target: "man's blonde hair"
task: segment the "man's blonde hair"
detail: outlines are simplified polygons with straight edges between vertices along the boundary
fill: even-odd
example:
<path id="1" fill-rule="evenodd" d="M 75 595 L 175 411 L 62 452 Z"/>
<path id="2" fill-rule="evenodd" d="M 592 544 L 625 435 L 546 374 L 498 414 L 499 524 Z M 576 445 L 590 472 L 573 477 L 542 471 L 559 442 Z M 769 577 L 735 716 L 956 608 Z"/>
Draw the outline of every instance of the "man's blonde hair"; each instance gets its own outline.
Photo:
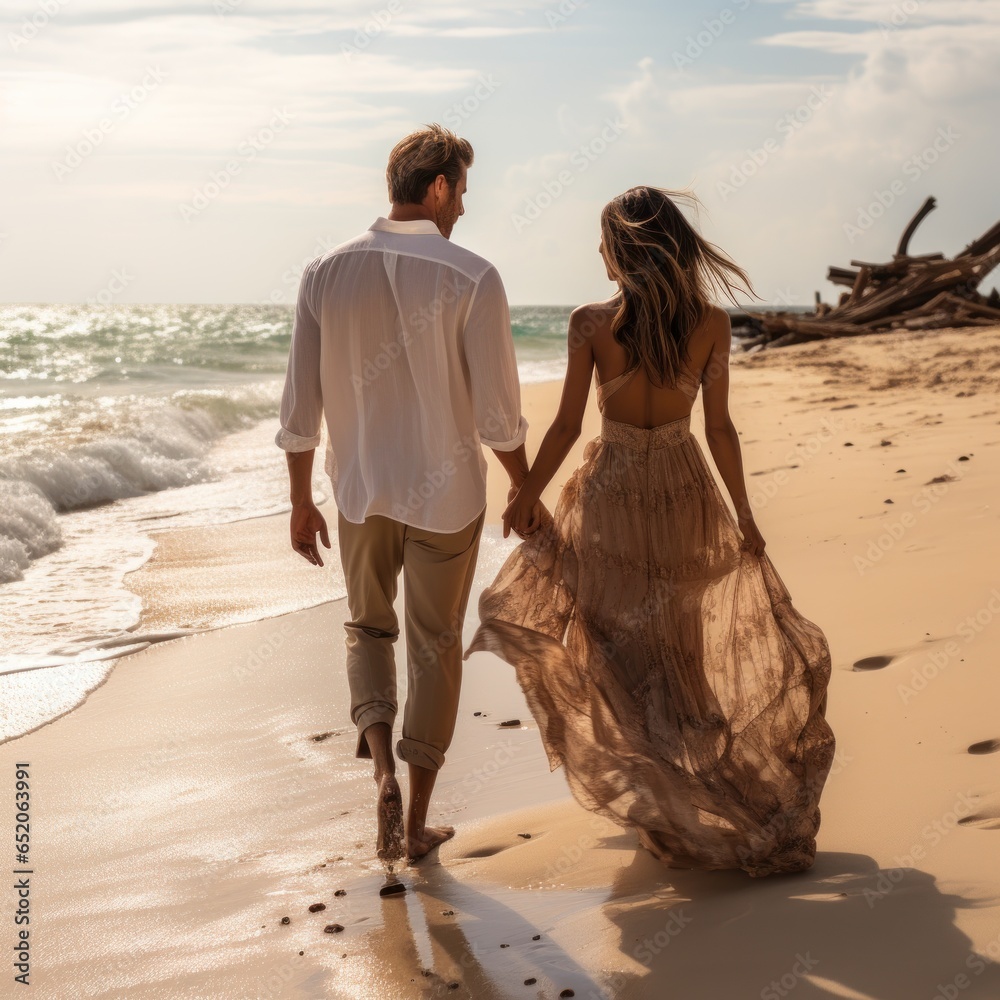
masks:
<path id="1" fill-rule="evenodd" d="M 429 185 L 440 175 L 444 175 L 452 191 L 460 178 L 462 164 L 469 168 L 473 161 L 473 149 L 469 142 L 436 122 L 411 133 L 399 141 L 390 152 L 386 173 L 386 177 L 391 201 L 398 204 L 419 204 L 423 202 Z"/>

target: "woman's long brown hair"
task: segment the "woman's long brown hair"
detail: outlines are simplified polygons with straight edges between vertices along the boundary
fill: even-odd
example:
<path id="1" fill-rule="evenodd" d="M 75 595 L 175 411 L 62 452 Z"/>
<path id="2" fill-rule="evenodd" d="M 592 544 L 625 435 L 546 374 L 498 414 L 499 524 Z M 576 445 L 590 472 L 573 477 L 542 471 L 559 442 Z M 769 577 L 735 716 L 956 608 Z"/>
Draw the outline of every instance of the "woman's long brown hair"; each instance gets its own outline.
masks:
<path id="1" fill-rule="evenodd" d="M 701 204 L 694 193 L 636 185 L 610 201 L 601 212 L 601 230 L 604 247 L 614 278 L 621 284 L 620 305 L 612 321 L 612 334 L 627 352 L 630 367 L 641 364 L 652 384 L 676 386 L 676 375 L 681 371 L 690 335 L 706 317 L 711 307 L 710 294 L 716 287 L 737 306 L 733 290 L 741 285 L 751 295 L 757 298 L 746 272 L 699 234 L 671 199 L 675 198 Z"/>

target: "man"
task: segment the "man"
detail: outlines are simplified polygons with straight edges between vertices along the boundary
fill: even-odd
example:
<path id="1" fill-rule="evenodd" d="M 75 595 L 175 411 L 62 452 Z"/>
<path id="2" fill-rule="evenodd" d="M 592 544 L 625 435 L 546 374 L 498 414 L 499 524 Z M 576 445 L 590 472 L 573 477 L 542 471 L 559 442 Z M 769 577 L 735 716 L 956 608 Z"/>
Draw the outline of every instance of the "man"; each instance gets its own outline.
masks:
<path id="1" fill-rule="evenodd" d="M 462 630 L 485 515 L 487 466 L 480 445 L 490 446 L 511 478 L 511 497 L 527 474 L 525 434 L 507 300 L 498 272 L 488 261 L 449 242 L 453 226 L 461 215 L 473 150 L 468 141 L 435 123 L 405 137 L 391 150 L 386 173 L 392 210 L 362 234 L 319 257 L 306 268 L 300 284 L 276 444 L 286 451 L 291 483 L 291 546 L 311 563 L 322 565 L 315 534 L 330 548 L 326 522 L 311 498 L 311 474 L 324 413 L 329 437 L 325 468 L 333 485 L 350 620 L 345 623 L 352 720 L 358 728 L 356 757 L 372 759 L 378 791 L 378 854 L 382 859 L 420 858 L 455 833 L 452 827 L 427 826 L 429 799 L 453 735 L 461 686 Z M 409 802 L 403 831 L 401 794 L 396 776 L 391 732 L 397 711 L 394 644 L 399 632 L 393 605 L 400 570 L 404 579 L 408 689 L 397 754 L 409 767 Z"/>

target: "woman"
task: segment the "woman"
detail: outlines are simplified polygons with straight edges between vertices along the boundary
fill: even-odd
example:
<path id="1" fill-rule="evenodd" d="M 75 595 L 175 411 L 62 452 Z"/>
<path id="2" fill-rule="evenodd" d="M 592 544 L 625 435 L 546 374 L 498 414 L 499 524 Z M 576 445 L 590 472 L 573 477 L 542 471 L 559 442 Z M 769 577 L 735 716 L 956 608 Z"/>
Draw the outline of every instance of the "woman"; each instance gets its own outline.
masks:
<path id="1" fill-rule="evenodd" d="M 637 831 L 641 843 L 670 867 L 706 869 L 741 868 L 753 876 L 808 869 L 815 859 L 820 794 L 832 761 L 836 740 L 824 717 L 831 662 L 826 636 L 793 608 L 754 519 L 745 486 L 738 437 L 728 411 L 730 326 L 727 312 L 709 303 L 710 288 L 719 287 L 733 300 L 733 278 L 753 293 L 745 273 L 699 235 L 670 198 L 685 194 L 635 186 L 602 210 L 600 252 L 619 292 L 608 301 L 579 307 L 570 317 L 568 368 L 559 408 L 529 474 L 503 514 L 505 537 L 511 528 L 524 538 L 478 602 L 482 622 L 468 651 L 491 650 L 515 667 L 553 769 L 563 764 L 573 794 L 583 806 Z M 538 499 L 579 436 L 593 369 L 603 427 L 563 489 L 552 517 Z M 690 428 L 690 412 L 701 385 L 708 444 L 739 516 L 734 521 Z"/>

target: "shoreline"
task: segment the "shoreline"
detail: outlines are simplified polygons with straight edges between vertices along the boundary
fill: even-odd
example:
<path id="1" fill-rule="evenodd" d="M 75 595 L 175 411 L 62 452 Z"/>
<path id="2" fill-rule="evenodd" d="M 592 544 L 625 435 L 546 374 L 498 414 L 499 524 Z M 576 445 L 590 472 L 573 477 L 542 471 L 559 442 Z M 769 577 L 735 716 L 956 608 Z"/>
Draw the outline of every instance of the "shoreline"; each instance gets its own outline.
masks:
<path id="1" fill-rule="evenodd" d="M 320 574 L 302 575 L 300 558 L 275 539 L 274 524 L 287 523 L 288 511 L 250 515 L 217 524 L 157 529 L 146 534 L 151 551 L 140 566 L 122 571 L 122 587 L 143 600 L 136 620 L 120 633 L 95 640 L 80 657 L 62 662 L 69 667 L 105 662 L 108 671 L 81 696 L 80 701 L 17 735 L 4 737 L 3 743 L 41 728 L 83 705 L 90 693 L 108 680 L 117 660 L 160 642 L 238 624 L 259 622 L 341 598 L 345 592 L 336 554 L 336 507 L 325 474 L 315 474 L 327 496 L 318 504 L 327 520 L 334 548 L 323 550 L 325 566 Z M 951 378 L 963 377 L 962 385 L 976 387 L 957 390 L 956 397 L 973 397 L 979 389 L 1000 389 L 1000 375 L 964 372 L 962 352 L 946 345 L 969 335 L 967 328 L 952 330 L 896 331 L 733 355 L 742 370 L 767 371 L 779 389 L 801 388 L 802 376 L 828 375 L 821 384 L 837 389 L 856 388 L 857 374 L 865 369 L 852 356 L 875 353 L 868 348 L 882 348 L 887 363 L 881 381 L 872 380 L 869 390 L 890 391 L 904 385 L 948 392 L 949 384 L 938 371 L 918 376 L 908 363 L 922 352 L 938 359 L 955 356 L 955 364 L 943 366 Z M 210 591 L 211 599 L 236 577 L 247 547 L 266 559 L 275 600 L 241 616 L 240 598 L 232 595 L 220 621 L 198 619 L 198 589 Z M 747 473 L 748 486 L 758 511 L 767 505 L 770 493 L 781 487 L 796 458 L 809 458 L 816 440 L 830 438 L 841 418 L 822 421 L 807 450 L 790 450 L 784 455 L 785 465 Z M 523 411 L 529 422 L 529 456 L 531 460 L 557 405 L 561 379 L 522 385 Z M 585 445 L 600 433 L 600 421 L 593 385 L 581 435 L 541 499 L 552 510 L 567 476 L 579 465 Z M 497 526 L 506 501 L 506 474 L 489 449 L 483 449 L 488 466 L 487 525 Z M 708 463 L 721 486 L 721 480 L 705 442 L 700 401 L 692 411 L 692 430 L 699 436 Z M 204 553 L 218 544 L 222 552 L 212 553 L 213 573 L 193 567 L 192 548 Z M 751 421 L 736 415 L 740 405 L 733 393 L 732 408 L 744 445 L 758 443 L 743 436 Z M 6 671 L 4 675 L 52 669 L 59 657 L 52 655 L 53 665 L 31 665 Z M 985 340 L 999 328 L 977 329 L 978 339 Z M 755 493 L 753 476 L 769 476 Z M 960 468 L 948 462 L 944 475 L 956 475 Z M 191 611 L 197 623 L 177 622 Z M 819 403 L 835 403 L 840 397 L 826 396 Z M 832 413 L 859 405 L 829 407 Z M 761 402 L 747 401 L 747 414 Z M 902 358 L 891 356 L 902 345 Z M 274 421 L 263 420 L 258 427 L 270 426 Z M 725 488 L 722 495 L 733 510 Z M 243 608 L 251 606 L 244 594 Z M 792 394 L 787 401 L 802 401 Z M 795 364 L 787 364 L 796 351 Z"/>
<path id="2" fill-rule="evenodd" d="M 75 670 L 89 663 L 105 663 L 105 671 L 83 681 L 75 703 L 45 719 L 33 719 L 23 728 L 15 725 L 0 733 L 0 745 L 41 728 L 81 706 L 90 694 L 108 680 L 119 659 L 153 644 L 190 634 L 268 619 L 342 598 L 346 593 L 336 543 L 337 511 L 327 477 L 321 471 L 314 474 L 325 495 L 318 505 L 327 521 L 333 548 L 322 550 L 325 566 L 317 571 L 293 553 L 276 526 L 287 526 L 290 509 L 275 513 L 259 514 L 207 525 L 159 528 L 148 532 L 149 554 L 139 566 L 121 570 L 121 589 L 137 596 L 143 602 L 134 621 L 120 632 L 96 639 L 76 657 L 36 654 L 36 662 L 2 672 L 1 677 L 40 670 Z M 506 474 L 489 449 L 484 449 L 489 469 L 487 487 L 487 522 L 498 523 L 506 502 Z M 551 394 L 562 381 L 530 383 L 522 388 L 526 419 L 540 423 Z M 261 447 L 270 447 L 278 464 L 284 456 L 271 442 L 276 419 L 259 423 Z M 250 550 L 265 582 L 248 578 L 240 571 Z M 585 433 L 568 458 L 560 477 L 568 475 L 582 457 Z M 542 499 L 554 505 L 559 487 L 553 482 Z M 596 437 L 600 423 L 589 413 L 586 425 Z M 320 469 L 326 433 L 316 456 Z"/>
<path id="3" fill-rule="evenodd" d="M 289 514 L 287 509 L 276 512 L 267 511 L 179 527 L 166 526 L 141 531 L 137 521 L 133 544 L 146 550 L 141 556 L 135 555 L 111 573 L 117 578 L 108 591 L 147 599 L 155 596 L 155 591 L 143 572 L 155 558 L 176 562 L 185 545 L 198 545 L 210 528 L 228 533 L 244 522 Z M 162 621 L 164 608 L 150 617 L 146 605 L 142 605 L 130 623 L 104 635 L 93 632 L 83 638 L 68 635 L 64 647 L 50 646 L 46 652 L 16 652 L 17 663 L 0 669 L 0 677 L 41 669 L 111 660 L 123 654 L 111 651 L 133 635 L 137 651 L 140 643 L 162 641 L 150 619 Z M 499 521 L 499 512 L 505 505 L 505 492 L 496 484 L 505 475 L 487 448 L 484 453 L 492 471 L 488 486 L 489 519 Z M 254 436 L 262 441 L 277 428 L 277 418 L 264 418 L 252 429 L 238 429 L 222 434 L 216 446 L 241 437 Z M 325 473 L 318 467 L 314 472 L 314 486 L 322 497 L 318 506 L 337 515 Z M 551 387 L 561 384 L 560 379 L 536 379 L 521 384 L 529 399 L 536 393 L 547 394 Z M 257 619 L 243 614 L 191 627 L 182 624 L 181 629 L 218 627 Z M 311 604 L 289 605 L 285 602 L 260 609 L 259 619 Z M 135 497 L 125 498 L 126 502 L 157 497 L 170 488 Z M 546 491 L 545 502 L 553 505 L 559 491 L 554 486 Z M 594 420 L 589 431 L 593 437 L 599 432 L 599 420 Z M 19 579 L 6 583 L 9 594 L 20 585 Z M 0 731 L 0 742 L 13 738 L 8 731 Z M 81 512 L 72 508 L 62 515 L 72 517 Z M 582 446 L 575 449 L 567 463 L 582 452 Z M 325 442 L 325 434 L 319 450 L 320 463 Z M 135 587 L 128 586 L 125 580 L 134 577 Z M 280 479 L 284 485 L 283 469 Z"/>

